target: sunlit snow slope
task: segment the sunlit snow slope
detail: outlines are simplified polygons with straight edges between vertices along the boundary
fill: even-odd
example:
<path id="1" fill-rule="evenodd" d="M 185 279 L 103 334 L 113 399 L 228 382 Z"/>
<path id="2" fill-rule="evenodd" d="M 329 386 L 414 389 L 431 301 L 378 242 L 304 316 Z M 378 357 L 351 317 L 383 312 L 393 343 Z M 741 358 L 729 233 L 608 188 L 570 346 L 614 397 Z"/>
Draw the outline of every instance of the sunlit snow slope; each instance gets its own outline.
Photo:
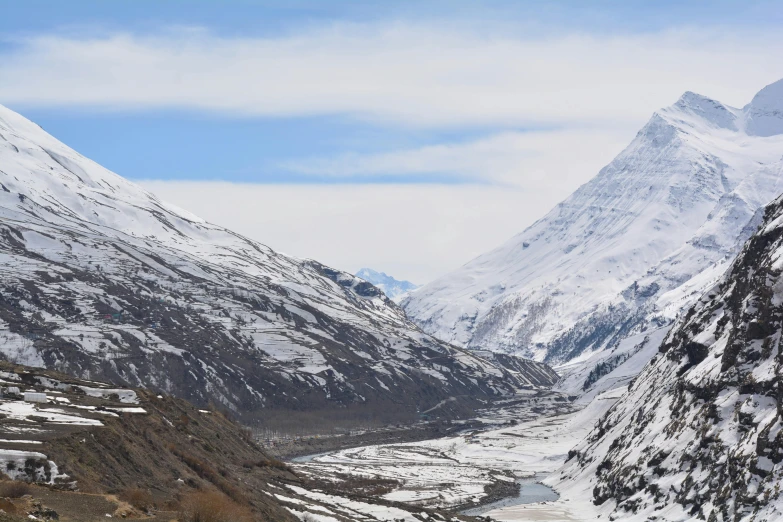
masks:
<path id="1" fill-rule="evenodd" d="M 250 418 L 262 408 L 305 411 L 341 410 L 342 417 L 387 418 L 410 416 L 452 396 L 456 405 L 509 393 L 525 385 L 549 385 L 557 376 L 546 366 L 518 360 L 510 369 L 457 349 L 422 332 L 372 284 L 312 261 L 289 257 L 165 203 L 144 190 L 73 151 L 18 114 L 0 106 L 0 352 L 19 363 L 53 368 L 81 376 L 161 389 L 202 404 L 213 401 Z"/>
<path id="2" fill-rule="evenodd" d="M 596 352 L 609 353 L 631 335 L 641 336 L 600 371 L 606 371 L 642 350 L 662 334 L 655 329 L 669 327 L 678 314 L 719 277 L 761 220 L 758 210 L 783 191 L 783 80 L 762 89 L 744 109 L 736 109 L 688 91 L 673 105 L 654 114 L 629 146 L 597 175 L 539 221 L 507 243 L 409 295 L 402 304 L 409 317 L 431 334 L 462 346 L 508 352 L 557 363 L 584 360 Z M 595 363 L 572 388 L 580 391 Z"/>

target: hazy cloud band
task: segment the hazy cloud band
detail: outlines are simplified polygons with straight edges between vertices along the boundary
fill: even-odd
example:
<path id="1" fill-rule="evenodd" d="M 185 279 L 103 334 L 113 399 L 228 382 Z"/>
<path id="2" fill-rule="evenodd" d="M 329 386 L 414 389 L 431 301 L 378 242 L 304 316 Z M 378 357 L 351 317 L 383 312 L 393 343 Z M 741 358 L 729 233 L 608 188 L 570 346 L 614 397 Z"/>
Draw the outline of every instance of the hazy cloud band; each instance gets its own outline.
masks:
<path id="1" fill-rule="evenodd" d="M 129 34 L 89 37 L 48 35 L 14 41 L 0 57 L 0 101 L 19 105 L 82 106 L 116 109 L 155 108 L 181 108 L 220 112 L 234 116 L 345 115 L 417 126 L 616 124 L 638 122 L 658 107 L 670 104 L 687 88 L 732 103 L 745 103 L 757 88 L 778 79 L 781 73 L 770 68 L 783 53 L 783 37 L 778 34 L 744 34 L 700 30 L 618 36 L 574 35 L 528 38 L 505 31 L 444 30 L 438 27 L 396 24 L 372 26 L 342 24 L 271 38 L 231 38 L 214 35 L 204 30 L 180 30 L 154 36 Z"/>

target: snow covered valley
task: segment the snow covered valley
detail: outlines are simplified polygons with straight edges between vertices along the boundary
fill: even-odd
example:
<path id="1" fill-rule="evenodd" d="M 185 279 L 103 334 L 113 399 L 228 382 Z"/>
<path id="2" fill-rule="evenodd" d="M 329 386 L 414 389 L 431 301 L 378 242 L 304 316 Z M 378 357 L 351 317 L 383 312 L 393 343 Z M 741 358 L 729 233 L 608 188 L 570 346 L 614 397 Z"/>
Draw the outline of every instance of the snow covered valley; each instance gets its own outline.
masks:
<path id="1" fill-rule="evenodd" d="M 388 484 L 383 499 L 434 508 L 455 509 L 472 516 L 488 516 L 500 521 L 545 520 L 593 520 L 598 511 L 591 503 L 590 492 L 574 495 L 572 491 L 553 490 L 547 485 L 566 460 L 570 450 L 594 428 L 595 423 L 621 396 L 626 388 L 618 388 L 600 395 L 579 410 L 570 403 L 566 406 L 554 407 L 554 395 L 549 397 L 531 397 L 501 409 L 486 412 L 487 417 L 479 417 L 489 428 L 481 431 L 471 429 L 454 436 L 411 443 L 366 446 L 295 459 L 292 466 L 297 473 L 312 479 L 339 482 L 352 478 L 361 477 L 373 482 Z M 544 414 L 533 412 L 534 408 L 546 407 Z M 522 486 L 521 492 L 516 490 L 515 483 Z"/>

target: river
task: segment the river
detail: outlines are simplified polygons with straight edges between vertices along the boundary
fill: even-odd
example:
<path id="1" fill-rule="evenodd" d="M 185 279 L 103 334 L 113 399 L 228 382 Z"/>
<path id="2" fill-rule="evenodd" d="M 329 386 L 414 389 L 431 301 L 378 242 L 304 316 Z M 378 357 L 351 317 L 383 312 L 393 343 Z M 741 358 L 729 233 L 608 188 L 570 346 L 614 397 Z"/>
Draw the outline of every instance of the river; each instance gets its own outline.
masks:
<path id="1" fill-rule="evenodd" d="M 520 486 L 520 490 L 518 495 L 514 497 L 508 497 L 482 506 L 461 511 L 461 514 L 471 516 L 480 516 L 490 511 L 497 509 L 518 505 L 557 500 L 559 496 L 554 490 L 532 478 L 516 480 Z"/>

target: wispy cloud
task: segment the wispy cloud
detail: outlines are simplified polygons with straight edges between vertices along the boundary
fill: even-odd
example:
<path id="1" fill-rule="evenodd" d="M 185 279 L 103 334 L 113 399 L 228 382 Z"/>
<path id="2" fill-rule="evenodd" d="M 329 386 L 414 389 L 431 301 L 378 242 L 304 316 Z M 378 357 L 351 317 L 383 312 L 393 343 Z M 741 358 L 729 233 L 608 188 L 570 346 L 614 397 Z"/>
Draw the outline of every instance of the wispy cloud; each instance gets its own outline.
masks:
<path id="1" fill-rule="evenodd" d="M 448 270 L 455 269 L 476 256 L 496 246 L 522 230 L 568 193 L 568 187 L 558 184 L 544 194 L 517 188 L 490 186 L 397 185 L 269 185 L 151 180 L 138 182 L 159 196 L 208 220 L 244 234 L 287 254 L 316 259 L 332 266 L 351 271 L 367 266 L 419 283 L 427 282 Z"/>
<path id="2" fill-rule="evenodd" d="M 554 179 L 559 186 L 574 187 L 588 179 L 613 157 L 632 136 L 630 133 L 591 128 L 570 130 L 517 132 L 503 132 L 473 141 L 432 145 L 375 154 L 346 154 L 335 157 L 290 161 L 281 166 L 287 170 L 301 174 L 349 179 L 396 176 L 426 175 L 430 179 L 439 177 L 444 181 L 465 181 L 519 186 L 529 191 L 552 192 Z"/>
<path id="3" fill-rule="evenodd" d="M 113 110 L 187 109 L 235 117 L 341 116 L 419 135 L 470 136 L 368 154 L 338 153 L 332 156 L 302 157 L 279 166 L 298 176 L 354 182 L 361 179 L 469 181 L 483 185 L 242 185 L 226 183 L 151 181 L 143 184 L 178 205 L 293 254 L 315 258 L 350 271 L 367 265 L 421 283 L 500 243 L 535 220 L 611 159 L 656 109 L 671 104 L 687 89 L 743 106 L 759 88 L 783 76 L 783 69 L 776 69 L 783 54 L 783 33 L 763 29 L 753 32 L 695 29 L 620 35 L 513 30 L 510 21 L 498 29 L 484 19 L 480 31 L 467 22 L 455 26 L 430 22 L 402 23 L 334 24 L 268 37 L 239 38 L 221 36 L 202 29 L 180 29 L 154 34 L 121 33 L 92 35 L 52 34 L 8 41 L 0 49 L 0 102 L 19 107 L 74 107 Z"/>
<path id="4" fill-rule="evenodd" d="M 684 30 L 650 34 L 607 36 L 581 34 L 529 37 L 485 28 L 481 31 L 399 23 L 395 24 L 338 24 L 270 38 L 224 38 L 199 29 L 178 30 L 157 35 L 120 34 L 85 37 L 49 35 L 17 40 L 0 55 L 0 100 L 18 105 L 87 106 L 116 109 L 179 107 L 243 116 L 345 115 L 417 126 L 496 126 L 636 123 L 658 107 L 672 103 L 686 88 L 736 104 L 744 103 L 756 89 L 782 75 L 769 65 L 776 64 L 783 51 L 783 37 L 778 33 L 737 34 L 724 31 Z"/>

